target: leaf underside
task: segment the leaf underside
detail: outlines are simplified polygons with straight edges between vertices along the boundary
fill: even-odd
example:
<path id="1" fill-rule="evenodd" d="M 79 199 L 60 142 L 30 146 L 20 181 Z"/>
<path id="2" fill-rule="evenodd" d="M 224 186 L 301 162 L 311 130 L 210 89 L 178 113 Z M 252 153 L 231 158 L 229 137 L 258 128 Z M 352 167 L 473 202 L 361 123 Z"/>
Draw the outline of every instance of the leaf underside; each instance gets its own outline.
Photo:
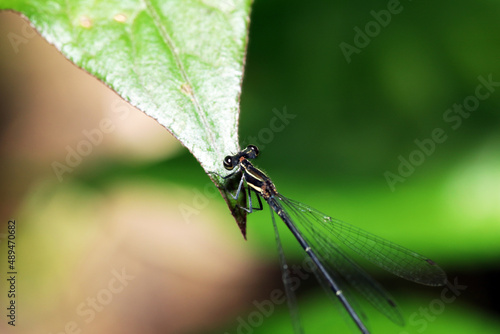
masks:
<path id="1" fill-rule="evenodd" d="M 249 22 L 251 0 L 200 0 L 196 1 L 158 0 L 0 0 L 0 8 L 18 12 L 25 16 L 39 33 L 73 63 L 96 77 L 133 105 L 155 119 L 176 137 L 197 159 L 208 174 L 217 185 L 241 228 L 245 223 L 246 216 L 227 195 L 223 180 L 215 175 L 225 175 L 222 163 L 224 157 L 239 151 L 237 130 L 238 126 L 239 105 Z M 244 205 L 242 197 L 239 204 Z"/>

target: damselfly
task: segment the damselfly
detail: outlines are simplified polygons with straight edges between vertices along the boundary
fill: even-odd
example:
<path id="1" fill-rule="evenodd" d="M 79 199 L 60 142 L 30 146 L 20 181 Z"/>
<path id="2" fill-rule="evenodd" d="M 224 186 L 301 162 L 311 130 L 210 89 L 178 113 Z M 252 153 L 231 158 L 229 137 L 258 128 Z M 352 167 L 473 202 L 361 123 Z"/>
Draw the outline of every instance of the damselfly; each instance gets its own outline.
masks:
<path id="1" fill-rule="evenodd" d="M 414 282 L 431 286 L 438 286 L 446 284 L 446 274 L 437 264 L 428 258 L 346 223 L 328 216 L 299 202 L 286 198 L 277 191 L 275 185 L 265 173 L 252 165 L 249 159 L 257 158 L 259 151 L 256 146 L 250 145 L 237 154 L 225 157 L 223 164 L 226 169 L 234 172 L 223 178 L 228 178 L 240 171 L 242 175 L 237 191 L 233 198 L 237 199 L 247 184 L 248 198 L 248 207 L 242 209 L 250 213 L 254 210 L 263 210 L 261 196 L 271 208 L 271 214 L 277 240 L 286 291 L 290 307 L 294 305 L 295 297 L 288 283 L 288 271 L 273 213 L 278 215 L 297 240 L 314 264 L 314 271 L 318 279 L 341 303 L 362 333 L 370 333 L 363 321 L 365 316 L 359 309 L 347 287 L 349 285 L 366 299 L 377 309 L 396 324 L 404 325 L 404 320 L 396 304 L 386 291 L 346 254 L 353 252 L 393 274 Z M 292 318 L 295 333 L 302 333 L 302 328 L 292 309 Z M 252 207 L 252 192 L 257 194 L 259 207 Z"/>

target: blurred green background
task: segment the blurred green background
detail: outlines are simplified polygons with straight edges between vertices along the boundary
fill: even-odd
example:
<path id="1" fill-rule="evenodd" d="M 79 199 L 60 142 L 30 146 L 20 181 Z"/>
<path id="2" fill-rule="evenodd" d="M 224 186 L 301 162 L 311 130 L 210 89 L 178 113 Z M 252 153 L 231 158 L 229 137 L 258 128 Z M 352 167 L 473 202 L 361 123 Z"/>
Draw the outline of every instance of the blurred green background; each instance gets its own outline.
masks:
<path id="1" fill-rule="evenodd" d="M 349 63 L 340 48 L 341 42 L 355 46 L 356 28 L 377 27 L 373 12 L 387 11 L 390 1 L 337 2 L 255 1 L 252 14 L 240 116 L 240 145 L 257 144 L 262 152 L 256 164 L 269 174 L 283 194 L 432 258 L 448 273 L 449 280 L 460 286 L 455 294 L 445 287 L 429 288 L 406 282 L 373 267 L 370 271 L 390 292 L 400 305 L 408 325 L 401 329 L 367 305 L 366 310 L 373 333 L 499 333 L 500 187 L 500 86 L 493 86 L 487 99 L 473 100 L 483 77 L 500 83 L 500 4 L 489 1 L 401 2 L 387 25 L 372 33 L 369 43 L 351 55 Z M 69 333 L 73 322 L 84 333 L 292 333 L 286 303 L 268 304 L 274 291 L 282 291 L 273 229 L 267 209 L 248 218 L 248 241 L 244 241 L 222 200 L 193 157 L 155 122 L 125 104 L 97 80 L 75 68 L 12 13 L 1 13 L 1 100 L 2 209 L 1 233 L 5 233 L 8 218 L 18 221 L 19 304 L 23 311 L 15 330 L 1 320 L 1 333 Z M 298 294 L 301 317 L 307 333 L 355 333 L 313 278 L 302 281 Z M 116 126 L 60 183 L 53 170 L 53 161 L 64 162 L 69 147 L 74 148 L 86 138 L 83 132 L 98 128 L 103 118 L 110 118 Z M 415 141 L 428 141 L 435 129 L 441 129 L 446 139 L 436 144 L 431 154 L 422 154 Z M 283 229 L 282 233 L 290 263 L 301 264 L 304 256 Z M 398 174 L 402 159 L 416 161 L 412 170 L 391 186 L 385 173 Z M 118 294 L 109 283 L 122 268 L 133 277 Z M 479 101 L 465 117 L 448 111 L 451 107 Z M 6 36 L 13 32 L 27 40 L 15 50 Z M 0 301 L 5 301 L 5 282 L 1 282 Z M 87 298 L 98 300 L 95 309 Z"/>

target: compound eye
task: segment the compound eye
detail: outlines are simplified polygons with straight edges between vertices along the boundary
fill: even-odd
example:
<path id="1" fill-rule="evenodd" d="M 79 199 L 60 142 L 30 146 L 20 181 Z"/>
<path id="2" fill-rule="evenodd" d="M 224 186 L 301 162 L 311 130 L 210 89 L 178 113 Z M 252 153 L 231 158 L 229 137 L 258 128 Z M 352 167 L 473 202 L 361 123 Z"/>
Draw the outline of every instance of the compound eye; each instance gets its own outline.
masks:
<path id="1" fill-rule="evenodd" d="M 223 161 L 223 164 L 226 170 L 232 170 L 234 167 L 233 160 L 231 156 L 226 156 Z"/>
<path id="2" fill-rule="evenodd" d="M 250 145 L 246 148 L 249 149 L 254 152 L 255 157 L 259 155 L 259 149 L 254 145 Z"/>

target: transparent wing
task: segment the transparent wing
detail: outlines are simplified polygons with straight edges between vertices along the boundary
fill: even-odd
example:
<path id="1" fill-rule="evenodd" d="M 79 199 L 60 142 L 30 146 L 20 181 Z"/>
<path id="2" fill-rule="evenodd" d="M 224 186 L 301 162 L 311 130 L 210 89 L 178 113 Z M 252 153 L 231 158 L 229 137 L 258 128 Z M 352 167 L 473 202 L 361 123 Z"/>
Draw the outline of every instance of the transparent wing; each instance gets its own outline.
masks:
<path id="1" fill-rule="evenodd" d="M 346 255 L 346 250 L 351 250 L 367 260 L 400 277 L 419 283 L 434 286 L 446 284 L 446 276 L 444 271 L 431 260 L 419 254 L 346 223 L 328 216 L 299 202 L 291 200 L 280 195 L 272 198 L 287 214 L 309 244 L 316 253 L 332 278 L 341 285 L 343 290 L 348 285 L 354 288 L 378 310 L 396 324 L 404 325 L 404 320 L 396 304 L 391 296 L 358 265 Z"/>
<path id="2" fill-rule="evenodd" d="M 326 255 L 333 249 L 337 248 L 335 240 L 339 240 L 343 244 L 362 257 L 382 268 L 402 278 L 422 284 L 432 286 L 438 286 L 446 284 L 446 274 L 438 265 L 428 258 L 352 225 L 330 217 L 297 201 L 281 197 L 280 203 L 289 210 L 296 220 L 321 246 Z"/>
<path id="3" fill-rule="evenodd" d="M 369 328 L 368 323 L 368 319 L 361 307 L 357 302 L 350 289 L 348 288 L 349 286 L 345 279 L 339 272 L 335 273 L 330 270 L 330 275 L 337 284 L 341 289 L 342 293 L 346 298 L 348 300 L 351 307 L 358 316 L 365 326 L 367 328 Z M 343 315 L 346 320 L 349 319 L 345 316 L 350 314 L 349 312 L 341 307 L 341 305 L 339 302 L 338 297 L 333 291 L 326 278 L 322 275 L 320 271 L 313 262 L 311 262 L 312 270 L 325 292 L 332 301 L 334 305 L 338 307 L 341 315 Z M 392 321 L 400 321 L 398 315 L 395 316 L 396 320 Z M 353 334 L 358 328 L 353 327 L 352 330 Z M 347 321 L 345 322 L 351 323 Z"/>
<path id="4" fill-rule="evenodd" d="M 351 259 L 339 248 L 335 248 L 333 252 L 332 247 L 327 248 L 327 240 L 321 238 L 321 241 L 311 242 L 312 245 L 317 244 L 316 249 L 330 275 L 332 275 L 336 272 L 336 282 L 342 287 L 343 293 L 349 300 L 352 305 L 366 322 L 366 316 L 360 312 L 360 308 L 355 299 L 351 297 L 355 294 L 348 287 L 352 287 L 379 311 L 392 321 L 400 326 L 404 326 L 404 319 L 396 303 L 389 293 L 358 265 Z"/>
<path id="5" fill-rule="evenodd" d="M 273 210 L 271 208 L 271 215 L 273 224 L 280 262 L 280 266 L 282 274 L 282 279 L 286 293 L 287 301 L 291 317 L 293 329 L 295 334 L 304 334 L 300 321 L 296 296 L 294 292 L 290 283 L 290 273 L 283 250 L 279 234 L 278 228 L 275 221 L 274 214 Z"/>

